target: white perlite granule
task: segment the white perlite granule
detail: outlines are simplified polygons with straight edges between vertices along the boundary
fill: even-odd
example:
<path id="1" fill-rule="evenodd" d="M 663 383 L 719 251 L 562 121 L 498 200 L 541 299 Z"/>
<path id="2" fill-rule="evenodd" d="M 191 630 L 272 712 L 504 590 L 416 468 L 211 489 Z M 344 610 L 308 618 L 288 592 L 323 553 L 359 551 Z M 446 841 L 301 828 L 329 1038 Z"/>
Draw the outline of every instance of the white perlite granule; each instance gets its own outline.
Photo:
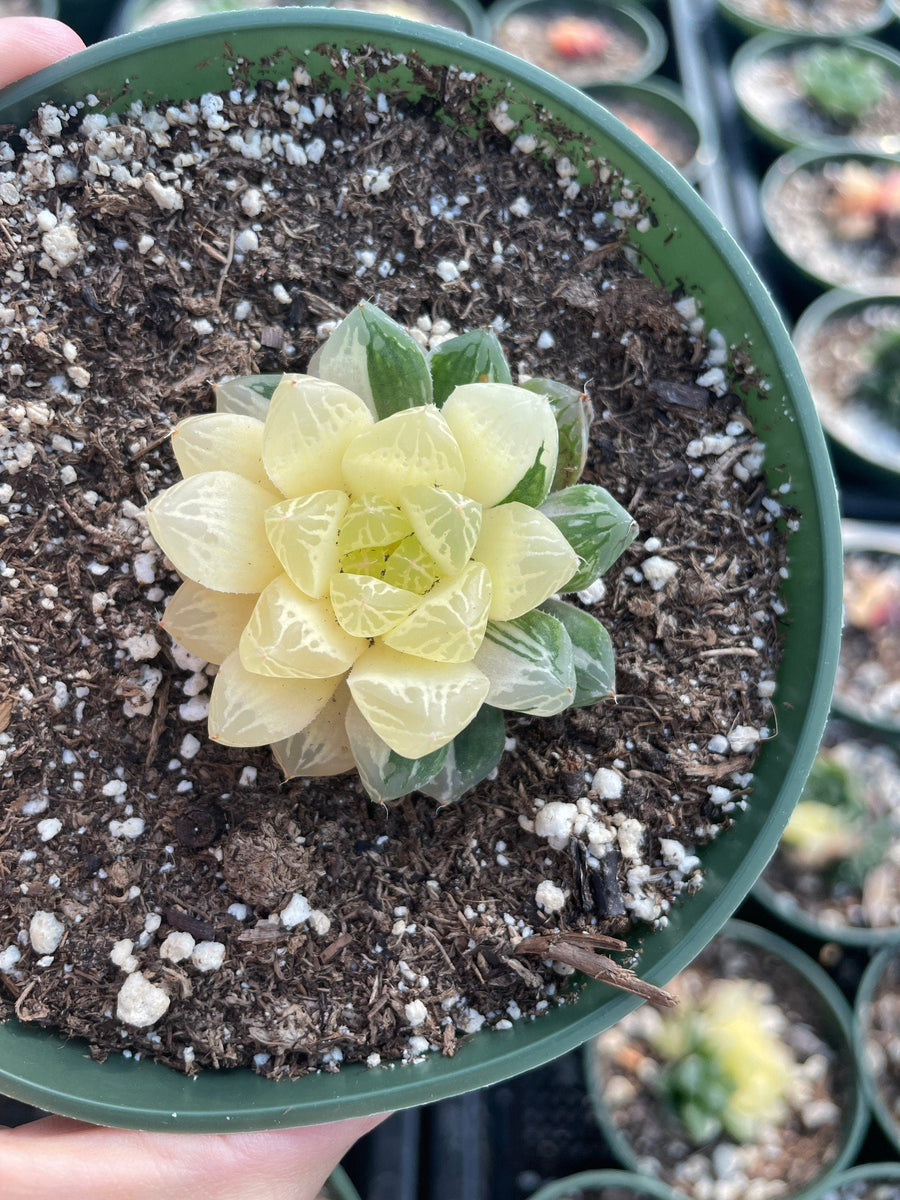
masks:
<path id="1" fill-rule="evenodd" d="M 175 931 L 167 935 L 160 946 L 159 951 L 160 958 L 174 962 L 180 962 L 190 957 L 195 948 L 195 940 L 191 934 L 183 931 Z"/>
<path id="2" fill-rule="evenodd" d="M 311 915 L 311 907 L 306 897 L 298 893 L 294 893 L 291 899 L 278 915 L 283 926 L 289 929 L 307 921 Z"/>
<path id="3" fill-rule="evenodd" d="M 544 880 L 536 887 L 535 898 L 536 904 L 548 914 L 561 911 L 565 908 L 566 894 L 564 890 L 551 881 Z"/>
<path id="4" fill-rule="evenodd" d="M 404 1010 L 407 1023 L 412 1027 L 415 1028 L 423 1024 L 426 1020 L 428 1015 L 426 1006 L 421 1000 L 415 999 L 405 1005 Z"/>
<path id="5" fill-rule="evenodd" d="M 170 1005 L 170 998 L 162 988 L 152 983 L 143 973 L 136 972 L 128 975 L 117 996 L 116 1015 L 118 1020 L 131 1026 L 140 1028 L 152 1025 L 166 1013 Z"/>
<path id="6" fill-rule="evenodd" d="M 65 926 L 55 915 L 47 911 L 39 910 L 31 919 L 29 926 L 29 937 L 30 943 L 35 952 L 40 955 L 53 954 L 59 948 L 65 932 Z"/>
<path id="7" fill-rule="evenodd" d="M 196 945 L 191 955 L 191 963 L 198 969 L 205 972 L 217 970 L 221 967 L 224 961 L 226 949 L 225 944 L 214 941 L 203 941 Z"/>

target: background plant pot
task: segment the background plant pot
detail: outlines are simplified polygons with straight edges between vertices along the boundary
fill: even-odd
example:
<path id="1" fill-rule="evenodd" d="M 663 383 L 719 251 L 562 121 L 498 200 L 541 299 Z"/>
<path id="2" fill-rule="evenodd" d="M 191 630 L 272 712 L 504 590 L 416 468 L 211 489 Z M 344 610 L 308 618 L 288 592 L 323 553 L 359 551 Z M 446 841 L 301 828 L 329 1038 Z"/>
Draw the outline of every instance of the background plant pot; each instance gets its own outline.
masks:
<path id="1" fill-rule="evenodd" d="M 886 424 L 868 417 L 865 411 L 851 403 L 845 408 L 831 403 L 817 386 L 815 377 L 818 359 L 817 340 L 828 341 L 838 335 L 837 323 L 853 317 L 861 317 L 868 309 L 884 305 L 895 311 L 900 322 L 900 292 L 866 296 L 834 288 L 819 296 L 801 315 L 793 331 L 793 341 L 811 389 L 818 413 L 839 466 L 867 478 L 873 489 L 900 490 L 900 430 L 893 430 Z M 850 359 L 850 352 L 833 347 L 837 358 Z M 822 377 L 829 379 L 829 372 L 825 370 Z"/>
<path id="2" fill-rule="evenodd" d="M 740 47 L 732 60 L 730 71 L 732 86 L 745 119 L 763 143 L 780 151 L 799 146 L 806 146 L 824 149 L 850 141 L 861 148 L 892 154 L 900 148 L 900 125 L 881 137 L 866 138 L 853 132 L 837 133 L 828 131 L 829 121 L 804 99 L 801 92 L 781 84 L 776 75 L 787 69 L 791 60 L 800 60 L 818 47 L 834 45 L 829 39 L 792 37 L 787 35 L 768 34 L 752 38 Z M 900 97 L 900 54 L 881 42 L 865 38 L 841 41 L 841 46 L 878 63 L 894 92 Z"/>
<path id="3" fill-rule="evenodd" d="M 769 483 L 803 514 L 800 533 L 789 540 L 792 568 L 783 590 L 788 610 L 802 611 L 803 619 L 786 626 L 776 705 L 779 736 L 765 743 L 756 764 L 753 805 L 740 816 L 738 829 L 703 851 L 706 886 L 671 913 L 667 927 L 644 935 L 641 974 L 662 985 L 698 953 L 746 895 L 774 849 L 809 770 L 828 711 L 841 626 L 840 542 L 835 491 L 823 436 L 791 345 L 766 291 L 735 244 L 684 179 L 589 98 L 505 53 L 434 27 L 349 12 L 317 9 L 273 9 L 167 25 L 98 45 L 7 90 L 0 99 L 0 121 L 25 122 L 41 99 L 70 104 L 89 92 L 127 107 L 137 98 L 173 100 L 231 86 L 229 71 L 235 52 L 272 79 L 280 79 L 299 56 L 315 76 L 326 69 L 327 56 L 307 51 L 324 43 L 389 47 L 406 54 L 416 50 L 428 64 L 486 73 L 485 102 L 502 95 L 524 129 L 548 135 L 534 114 L 544 108 L 570 135 L 562 142 L 573 163 L 598 154 L 609 156 L 645 194 L 658 219 L 637 236 L 637 252 L 653 277 L 692 293 L 726 341 L 750 345 L 754 364 L 770 384 L 766 396 L 748 396 L 747 405 L 769 447 Z M 103 1065 L 89 1060 L 81 1043 L 63 1043 L 52 1033 L 12 1022 L 0 1029 L 0 1087 L 13 1097 L 82 1119 L 133 1127 L 221 1131 L 314 1123 L 416 1105 L 490 1084 L 553 1059 L 618 1020 L 638 1002 L 632 997 L 590 983 L 575 1002 L 502 1033 L 480 1033 L 463 1044 L 452 1059 L 435 1056 L 404 1070 L 371 1070 L 358 1066 L 274 1084 L 247 1071 L 204 1072 L 191 1080 L 156 1064 L 111 1056 Z M 399 66 L 371 79 L 372 91 L 401 90 L 409 75 Z"/>
<path id="4" fill-rule="evenodd" d="M 875 1078 L 872 1050 L 867 1046 L 872 1001 L 883 981 L 889 980 L 888 986 L 896 995 L 900 986 L 900 947 L 896 945 L 883 949 L 876 955 L 864 972 L 856 997 L 854 1035 L 856 1052 L 863 1084 L 869 1103 L 878 1121 L 888 1138 L 900 1154 L 900 1116 L 889 1108 L 887 1101 Z"/>
<path id="5" fill-rule="evenodd" d="M 839 1174 L 820 1190 L 814 1193 L 809 1200 L 844 1200 L 858 1193 L 852 1190 L 848 1192 L 843 1190 L 859 1183 L 883 1183 L 900 1182 L 900 1163 L 869 1163 L 854 1167 L 847 1171 Z"/>
<path id="6" fill-rule="evenodd" d="M 342 1167 L 338 1165 L 329 1177 L 326 1187 L 329 1194 L 334 1196 L 335 1200 L 360 1200 L 359 1194 L 346 1172 Z"/>
<path id="7" fill-rule="evenodd" d="M 821 942 L 833 941 L 845 946 L 877 948 L 900 940 L 900 919 L 891 924 L 857 926 L 841 920 L 827 918 L 828 904 L 813 905 L 809 895 L 804 895 L 800 881 L 812 875 L 822 877 L 821 890 L 823 895 L 828 889 L 826 867 L 819 869 L 799 866 L 779 849 L 753 888 L 753 896 L 774 916 L 801 935 L 814 938 Z M 825 742 L 830 748 L 844 742 L 859 743 L 859 754 L 873 752 L 891 753 L 895 749 L 871 737 L 871 730 L 866 736 L 854 726 L 844 721 L 830 722 L 825 733 Z M 843 882 L 844 903 L 863 904 L 864 890 L 854 882 L 852 886 Z M 879 824 L 879 847 L 889 848 L 891 834 Z M 883 798 L 886 793 L 891 804 L 894 800 L 891 785 L 882 783 L 877 794 Z M 876 865 L 873 861 L 866 867 L 866 874 Z M 860 766 L 859 775 L 865 774 L 865 769 Z M 801 896 L 806 899 L 807 905 L 801 904 Z M 896 755 L 892 754 L 893 761 L 898 762 Z M 855 757 L 851 761 L 855 763 L 860 760 Z"/>
<path id="8" fill-rule="evenodd" d="M 664 28 L 655 16 L 645 8 L 628 0 L 572 0 L 563 6 L 543 0 L 499 0 L 487 10 L 491 41 L 555 73 L 568 82 L 585 88 L 603 82 L 636 82 L 653 74 L 663 62 L 667 51 L 667 38 Z M 600 20 L 638 43 L 641 49 L 635 62 L 627 67 L 616 63 L 612 54 L 609 63 L 599 63 L 593 68 L 587 60 L 567 60 L 559 56 L 550 56 L 542 24 L 568 15 Z M 535 33 L 536 48 L 534 58 L 517 37 L 515 46 L 507 39 L 506 22 L 512 18 L 532 18 L 542 23 Z"/>
<path id="9" fill-rule="evenodd" d="M 900 276 L 874 266 L 860 267 L 862 250 L 857 238 L 847 245 L 845 250 L 829 249 L 828 241 L 841 242 L 840 238 L 831 238 L 831 232 L 817 206 L 820 191 L 813 183 L 825 169 L 840 167 L 844 162 L 852 161 L 874 169 L 888 170 L 897 167 L 896 156 L 862 151 L 850 145 L 825 152 L 813 149 L 791 151 L 776 159 L 764 176 L 760 190 L 764 222 L 770 236 L 786 261 L 792 266 L 799 277 L 811 280 L 822 289 L 841 287 L 861 293 L 895 290 L 900 284 Z M 794 194 L 787 209 L 784 202 L 789 190 Z"/>
<path id="10" fill-rule="evenodd" d="M 841 524 L 844 553 L 865 552 L 881 554 L 900 559 L 900 531 L 897 527 L 873 522 L 845 521 Z M 900 721 L 868 713 L 856 705 L 842 693 L 838 679 L 833 700 L 834 711 L 842 717 L 896 745 L 900 744 Z"/>
<path id="11" fill-rule="evenodd" d="M 852 1081 L 840 1098 L 843 1104 L 841 1124 L 835 1157 L 824 1167 L 817 1178 L 800 1188 L 784 1194 L 784 1200 L 808 1200 L 826 1180 L 831 1180 L 835 1173 L 853 1160 L 864 1135 L 869 1116 L 861 1083 L 854 1065 L 852 1013 L 841 992 L 823 970 L 812 959 L 782 938 L 761 927 L 741 921 L 730 921 L 721 932 L 721 937 L 759 950 L 778 959 L 811 997 L 817 1020 L 816 1032 L 833 1050 L 846 1067 L 846 1077 Z M 585 1072 L 597 1122 L 617 1159 L 631 1170 L 641 1170 L 642 1166 L 631 1143 L 613 1119 L 605 1097 L 606 1082 L 590 1042 L 585 1048 Z"/>
<path id="12" fill-rule="evenodd" d="M 53 18 L 59 18 L 59 0 L 11 0 L 8 9 L 0 6 L 0 16 L 37 16 Z"/>
<path id="13" fill-rule="evenodd" d="M 746 5 L 739 0 L 716 0 L 717 6 L 723 17 L 738 31 L 749 36 L 762 33 L 793 33 L 800 36 L 813 31 L 817 36 L 841 38 L 876 32 L 892 20 L 890 0 L 881 0 L 875 11 L 858 12 L 851 23 L 846 21 L 829 29 L 789 28 L 786 21 L 780 21 L 774 17 L 766 19 L 752 15 L 746 11 Z"/>
<path id="14" fill-rule="evenodd" d="M 699 122 L 690 110 L 679 88 L 669 80 L 659 77 L 655 77 L 636 83 L 607 83 L 585 88 L 587 94 L 604 106 L 636 132 L 643 134 L 636 122 L 646 121 L 652 130 L 658 126 L 661 144 L 650 143 L 672 162 L 687 179 L 695 183 L 713 163 L 717 151 L 708 138 L 704 139 Z M 682 149 L 682 153 L 676 157 L 666 151 L 668 141 Z"/>
<path id="15" fill-rule="evenodd" d="M 635 1200 L 680 1200 L 680 1195 L 659 1180 L 629 1172 L 600 1170 L 584 1172 L 547 1184 L 532 1196 L 531 1200 L 579 1200 L 584 1192 L 590 1194 L 604 1187 L 614 1187 Z"/>

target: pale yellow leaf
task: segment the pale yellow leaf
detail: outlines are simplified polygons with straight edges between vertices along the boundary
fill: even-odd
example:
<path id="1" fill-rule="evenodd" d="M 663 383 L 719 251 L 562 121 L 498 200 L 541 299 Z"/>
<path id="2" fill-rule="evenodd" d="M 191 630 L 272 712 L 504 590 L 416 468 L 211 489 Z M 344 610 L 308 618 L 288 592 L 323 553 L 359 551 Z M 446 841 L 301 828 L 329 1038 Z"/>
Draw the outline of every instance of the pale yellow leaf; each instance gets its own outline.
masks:
<path id="1" fill-rule="evenodd" d="M 404 621 L 383 637 L 384 644 L 402 652 L 441 662 L 471 662 L 482 642 L 487 624 L 491 597 L 491 580 L 487 569 L 480 563 L 470 562 L 459 575 L 439 582 Z"/>
<path id="2" fill-rule="evenodd" d="M 184 477 L 212 470 L 226 470 L 231 471 L 267 488 L 271 486 L 262 461 L 263 422 L 248 416 L 229 413 L 207 413 L 186 418 L 176 425 L 172 433 L 172 448 L 179 467 Z"/>
<path id="3" fill-rule="evenodd" d="M 354 497 L 341 524 L 339 542 L 340 554 L 372 547 L 386 547 L 398 542 L 413 531 L 409 520 L 399 508 L 382 497 L 372 494 L 361 494 Z"/>
<path id="4" fill-rule="evenodd" d="M 405 489 L 401 495 L 401 505 L 422 545 L 435 561 L 442 573 L 458 574 L 471 557 L 480 532 L 482 519 L 482 505 L 460 493 L 423 485 L 417 485 Z"/>
<path id="5" fill-rule="evenodd" d="M 241 662 L 246 670 L 264 675 L 321 679 L 337 675 L 347 670 L 366 646 L 365 639 L 350 635 L 339 623 L 329 600 L 311 598 L 302 594 L 286 575 L 280 575 L 261 594 L 240 639 L 239 648 Z"/>
<path id="6" fill-rule="evenodd" d="M 280 741 L 298 732 L 311 722 L 324 706 L 341 682 L 340 676 L 329 679 L 285 679 L 251 673 L 242 666 L 238 651 L 234 651 L 222 663 L 215 679 L 210 700 L 209 719 L 209 737 L 225 745 L 243 747 L 257 746 Z"/>
<path id="7" fill-rule="evenodd" d="M 421 601 L 421 595 L 391 585 L 380 579 L 363 574 L 342 573 L 332 577 L 330 595 L 336 618 L 348 633 L 361 638 L 373 638 L 383 635 L 400 623 Z"/>
<path id="8" fill-rule="evenodd" d="M 360 711 L 378 735 L 399 755 L 409 758 L 419 758 L 447 744 L 474 718 L 487 693 L 489 685 L 486 677 L 470 663 L 439 663 L 410 656 L 378 643 L 360 655 L 348 678 L 350 690 Z"/>
<path id="9" fill-rule="evenodd" d="M 342 465 L 344 479 L 350 494 L 374 493 L 394 504 L 398 504 L 404 487 L 423 484 L 461 490 L 465 481 L 465 469 L 461 453 L 446 422 L 438 409 L 431 404 L 405 410 L 387 417 L 356 437 L 347 448 Z"/>
<path id="10" fill-rule="evenodd" d="M 354 769 L 355 765 L 346 730 L 346 714 L 351 698 L 347 684 L 343 681 L 321 710 L 305 728 L 291 737 L 272 745 L 273 756 L 287 779 L 302 777 L 321 777 L 335 775 Z"/>
<path id="11" fill-rule="evenodd" d="M 282 569 L 269 544 L 265 531 L 265 511 L 281 498 L 276 493 L 230 471 L 210 471 L 184 479 L 152 499 L 146 509 L 150 531 L 179 574 L 213 590 L 237 593 L 259 593 Z"/>
<path id="12" fill-rule="evenodd" d="M 169 601 L 160 624 L 172 638 L 191 653 L 208 662 L 219 664 L 237 647 L 243 630 L 257 601 L 257 595 L 216 592 L 188 580 L 181 585 Z"/>
<path id="13" fill-rule="evenodd" d="M 339 569 L 338 531 L 349 504 L 349 497 L 342 490 L 327 490 L 281 502 L 268 510 L 265 515 L 265 526 L 269 541 L 290 579 L 308 596 L 318 598 L 327 595 L 330 578 Z"/>
<path id="14" fill-rule="evenodd" d="M 481 533 L 473 557 L 487 566 L 492 582 L 490 620 L 512 620 L 535 608 L 565 584 L 578 566 L 578 556 L 551 520 L 536 510 L 514 501 L 485 511 Z"/>
<path id="15" fill-rule="evenodd" d="M 400 543 L 382 566 L 381 573 L 385 581 L 396 587 L 423 594 L 434 584 L 439 574 L 437 565 L 424 548 L 416 535 L 411 534 Z"/>
<path id="16" fill-rule="evenodd" d="M 308 376 L 287 375 L 274 392 L 265 425 L 262 454 L 266 470 L 273 483 L 289 498 L 342 487 L 341 465 L 346 449 L 357 436 L 373 426 L 374 420 L 363 400 L 338 384 Z"/>

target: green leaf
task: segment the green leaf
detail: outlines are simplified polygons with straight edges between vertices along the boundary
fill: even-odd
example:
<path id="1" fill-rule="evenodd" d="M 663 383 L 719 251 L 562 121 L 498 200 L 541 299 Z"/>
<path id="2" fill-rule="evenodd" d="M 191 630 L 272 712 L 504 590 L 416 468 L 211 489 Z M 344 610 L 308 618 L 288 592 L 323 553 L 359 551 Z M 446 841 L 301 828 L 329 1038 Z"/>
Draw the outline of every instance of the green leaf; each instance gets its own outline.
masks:
<path id="1" fill-rule="evenodd" d="M 578 484 L 553 493 L 540 506 L 540 511 L 556 525 L 583 561 L 575 574 L 561 590 L 565 592 L 576 592 L 588 587 L 605 573 L 637 536 L 638 526 L 630 515 L 604 488 L 589 484 Z"/>
<path id="2" fill-rule="evenodd" d="M 434 403 L 440 408 L 456 386 L 478 382 L 498 382 L 508 384 L 513 380 L 501 344 L 494 333 L 486 329 L 471 331 L 443 342 L 431 352 L 429 359 L 433 387 Z"/>
<path id="3" fill-rule="evenodd" d="M 549 495 L 552 479 L 552 452 L 545 444 L 538 449 L 534 461 L 512 490 L 502 499 L 501 504 L 518 502 L 537 508 Z"/>
<path id="4" fill-rule="evenodd" d="M 612 696 L 615 691 L 615 663 L 611 639 L 603 625 L 587 612 L 563 601 L 549 600 L 542 605 L 543 611 L 556 619 L 563 625 L 571 640 L 575 673 L 576 688 L 573 703 L 575 707 L 589 706 Z"/>
<path id="5" fill-rule="evenodd" d="M 285 376 L 281 374 L 266 374 L 260 375 L 240 376 L 215 384 L 214 389 L 217 412 L 232 413 L 249 416 L 265 421 L 272 395 L 279 384 Z"/>
<path id="6" fill-rule="evenodd" d="M 350 746 L 363 787 L 374 801 L 382 803 L 399 798 L 419 789 L 439 772 L 450 754 L 448 745 L 421 758 L 415 759 L 406 758 L 394 752 L 372 728 L 354 703 L 350 703 L 346 719 L 346 730 Z"/>
<path id="7" fill-rule="evenodd" d="M 443 765 L 433 778 L 418 789 L 443 804 L 455 801 L 485 778 L 497 766 L 503 753 L 505 744 L 505 723 L 501 710 L 484 704 L 470 724 L 449 744 L 449 754 Z"/>
<path id="8" fill-rule="evenodd" d="M 572 705 L 576 692 L 576 678 L 573 647 L 568 632 L 559 620 L 539 610 L 533 610 L 512 620 L 488 622 L 484 640 L 473 662 L 488 678 L 490 685 L 485 702 L 500 709 L 524 712 L 538 716 L 552 716 Z"/>
<path id="9" fill-rule="evenodd" d="M 406 330 L 374 305 L 363 301 L 340 323 L 313 356 L 308 367 L 309 374 L 344 386 L 364 400 L 376 418 L 380 420 L 399 411 L 432 403 L 431 377 L 425 352 Z"/>
<path id="10" fill-rule="evenodd" d="M 554 492 L 577 483 L 584 469 L 587 458 L 593 413 L 592 405 L 587 395 L 563 383 L 542 377 L 535 377 L 522 384 L 525 388 L 548 397 L 555 416 L 559 432 L 559 444 L 556 470 L 550 491 Z"/>

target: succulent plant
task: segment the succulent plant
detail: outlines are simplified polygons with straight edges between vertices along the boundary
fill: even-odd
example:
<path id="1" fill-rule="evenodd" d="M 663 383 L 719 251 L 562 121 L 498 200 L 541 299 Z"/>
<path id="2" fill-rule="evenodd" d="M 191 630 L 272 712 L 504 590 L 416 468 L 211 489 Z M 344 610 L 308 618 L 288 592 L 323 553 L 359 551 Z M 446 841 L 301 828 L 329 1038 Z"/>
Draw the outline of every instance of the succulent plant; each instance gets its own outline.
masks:
<path id="1" fill-rule="evenodd" d="M 891 166 L 883 170 L 849 158 L 826 168 L 826 175 L 832 188 L 827 209 L 839 237 L 850 239 L 872 238 L 882 233 L 893 241 L 895 227 L 900 218 L 900 167 Z"/>
<path id="2" fill-rule="evenodd" d="M 782 836 L 782 844 L 789 859 L 799 866 L 816 869 L 821 869 L 851 858 L 862 848 L 865 808 L 852 777 L 845 767 L 822 751 L 815 760 L 803 792 Z"/>
<path id="3" fill-rule="evenodd" d="M 783 1023 L 781 1011 L 767 997 L 767 986 L 756 981 L 724 979 L 716 980 L 695 1004 L 683 998 L 680 1008 L 664 1015 L 653 1045 L 664 1064 L 661 1080 L 662 1095 L 695 1144 L 706 1143 L 723 1133 L 740 1142 L 755 1140 L 765 1126 L 782 1124 L 789 1113 L 787 1095 L 798 1068 L 792 1052 L 777 1032 Z"/>
<path id="4" fill-rule="evenodd" d="M 869 370 L 862 375 L 857 386 L 857 397 L 872 407 L 891 425 L 900 428 L 900 328 L 883 331 L 875 341 L 871 351 L 871 364 Z"/>
<path id="5" fill-rule="evenodd" d="M 600 21 L 588 17 L 571 14 L 554 19 L 548 24 L 546 34 L 548 42 L 552 49 L 563 58 L 573 61 L 593 57 L 601 57 L 609 51 L 612 43 L 612 36 Z"/>
<path id="6" fill-rule="evenodd" d="M 823 45 L 802 58 L 797 69 L 798 81 L 809 100 L 824 114 L 840 125 L 851 126 L 872 110 L 884 94 L 886 81 L 883 69 L 876 60 L 849 47 Z"/>
<path id="7" fill-rule="evenodd" d="M 162 624 L 176 641 L 219 668 L 210 700 L 209 735 L 225 746 L 271 745 L 286 777 L 332 775 L 356 768 L 369 795 L 383 802 L 419 789 L 443 802 L 456 799 L 492 771 L 505 748 L 504 709 L 543 717 L 610 697 L 614 688 L 614 662 L 608 633 L 591 614 L 554 596 L 588 588 L 636 536 L 636 523 L 604 488 L 576 482 L 585 462 L 591 410 L 585 396 L 546 379 L 515 387 L 499 342 L 489 330 L 466 333 L 427 355 L 404 329 L 371 304 L 361 304 L 324 341 L 304 374 L 230 379 L 216 387 L 217 412 L 189 417 L 173 430 L 173 451 L 184 478 L 148 503 L 149 529 L 184 581 L 166 608 Z"/>

